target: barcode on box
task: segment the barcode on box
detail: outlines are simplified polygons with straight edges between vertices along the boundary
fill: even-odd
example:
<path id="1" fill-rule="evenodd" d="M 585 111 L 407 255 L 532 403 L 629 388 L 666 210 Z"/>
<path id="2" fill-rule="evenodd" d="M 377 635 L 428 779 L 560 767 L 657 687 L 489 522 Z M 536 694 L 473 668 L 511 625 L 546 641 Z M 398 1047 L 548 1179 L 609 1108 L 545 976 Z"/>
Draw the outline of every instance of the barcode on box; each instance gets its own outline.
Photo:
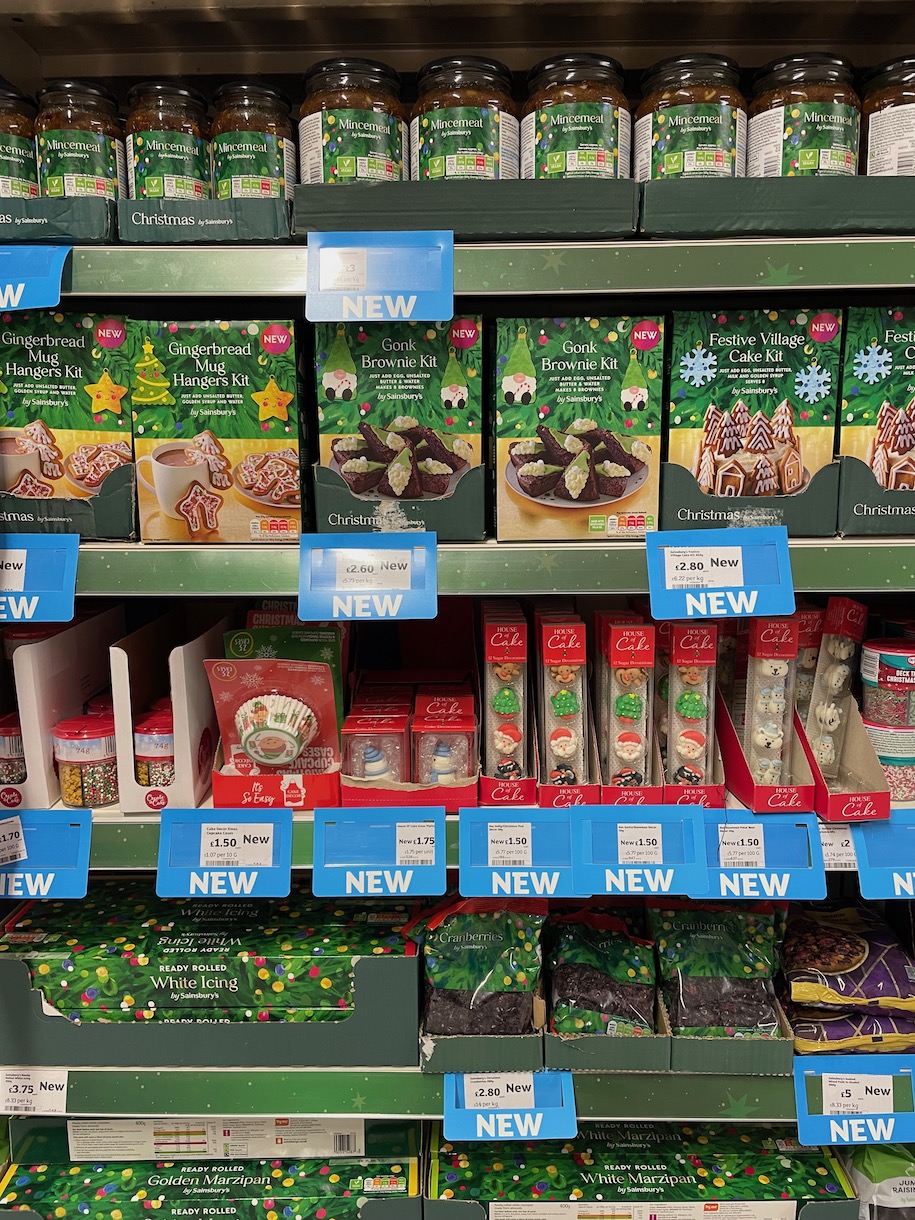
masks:
<path id="1" fill-rule="evenodd" d="M 355 1153 L 357 1150 L 357 1139 L 355 1134 L 351 1133 L 347 1133 L 333 1132 L 333 1149 L 335 1154 L 341 1153 Z"/>

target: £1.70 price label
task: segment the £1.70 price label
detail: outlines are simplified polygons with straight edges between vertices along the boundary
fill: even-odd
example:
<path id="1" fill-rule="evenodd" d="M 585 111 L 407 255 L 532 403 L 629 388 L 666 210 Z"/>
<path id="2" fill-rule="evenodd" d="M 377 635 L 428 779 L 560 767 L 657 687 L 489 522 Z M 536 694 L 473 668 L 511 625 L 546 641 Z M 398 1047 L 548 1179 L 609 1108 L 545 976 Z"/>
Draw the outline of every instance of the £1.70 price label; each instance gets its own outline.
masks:
<path id="1" fill-rule="evenodd" d="M 6 865 L 26 860 L 28 856 L 20 816 L 15 816 L 0 820 L 0 866 Z"/>

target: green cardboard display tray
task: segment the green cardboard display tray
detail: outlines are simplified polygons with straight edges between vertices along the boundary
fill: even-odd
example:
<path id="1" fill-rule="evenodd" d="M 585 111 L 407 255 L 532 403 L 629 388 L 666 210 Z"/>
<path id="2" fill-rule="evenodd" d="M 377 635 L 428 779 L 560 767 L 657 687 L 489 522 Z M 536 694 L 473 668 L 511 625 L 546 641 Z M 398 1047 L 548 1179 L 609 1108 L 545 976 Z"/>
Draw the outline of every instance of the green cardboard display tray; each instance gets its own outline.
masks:
<path id="1" fill-rule="evenodd" d="M 359 1211 L 360 1220 L 422 1220 L 424 1200 L 420 1197 L 408 1198 L 393 1197 L 384 1199 L 367 1199 Z M 28 1210 L 8 1211 L 0 1208 L 0 1217 L 8 1217 L 12 1220 L 44 1220 L 36 1214 Z"/>
<path id="2" fill-rule="evenodd" d="M 561 1035 L 547 1031 L 544 1035 L 545 1065 L 547 1069 L 599 1072 L 608 1071 L 668 1071 L 671 1065 L 671 1037 L 669 1020 L 664 1006 L 659 997 L 656 1007 L 656 1024 L 659 1034 L 633 1037 L 611 1036 L 604 1034 L 583 1034 Z"/>
<path id="3" fill-rule="evenodd" d="M 437 184 L 411 182 L 356 185 L 335 188 L 322 185 L 300 185 L 295 188 L 293 210 L 294 240 L 305 241 L 309 232 L 364 231 L 453 230 L 457 241 L 542 240 L 555 238 L 557 222 L 560 217 L 564 241 L 628 238 L 636 234 L 639 206 L 638 185 L 629 179 L 597 180 L 502 180 Z"/>
<path id="4" fill-rule="evenodd" d="M 425 1198 L 423 1213 L 424 1220 L 486 1220 L 490 1213 L 487 1204 L 469 1200 L 432 1200 Z M 832 1200 L 821 1202 L 806 1202 L 798 1208 L 797 1220 L 857 1220 L 859 1206 L 857 1200 Z M 529 1205 L 531 1220 L 538 1220 L 537 1201 L 532 1201 Z M 517 1215 L 523 1217 L 526 1204 L 519 1204 Z M 689 1204 L 678 1205 L 685 1209 Z"/>
<path id="5" fill-rule="evenodd" d="M 643 184 L 639 230 L 641 236 L 663 238 L 724 238 L 730 236 L 833 236 L 839 234 L 915 234 L 915 177 L 828 177 L 756 178 L 650 182 Z"/>
<path id="6" fill-rule="evenodd" d="M 839 484 L 839 462 L 833 462 L 817 471 L 804 490 L 793 495 L 723 497 L 703 494 L 690 471 L 678 464 L 666 462 L 662 464 L 660 523 L 661 530 L 681 529 L 723 528 L 733 525 L 752 526 L 785 525 L 792 537 L 834 537 L 837 530 Z"/>
<path id="7" fill-rule="evenodd" d="M 0 245 L 19 242 L 31 244 L 103 244 L 116 240 L 115 204 L 102 199 L 90 198 L 40 198 L 31 200 L 0 200 Z"/>
<path id="8" fill-rule="evenodd" d="M 915 490 L 886 490 L 879 485 L 869 467 L 858 458 L 843 455 L 840 459 L 840 473 L 838 531 L 842 537 L 912 535 L 915 531 Z"/>
<path id="9" fill-rule="evenodd" d="M 121 200 L 118 205 L 118 224 L 121 242 L 129 244 L 206 244 L 239 243 L 250 244 L 288 242 L 290 237 L 289 207 L 285 199 L 188 200 Z"/>
<path id="10" fill-rule="evenodd" d="M 354 1010 L 352 1016 L 339 1022 L 198 1024 L 150 1023 L 87 1023 L 79 1026 L 62 1017 L 44 1014 L 40 992 L 31 989 L 27 962 L 16 959 L 0 959 L 0 1066 L 118 1067 L 223 1067 L 228 1064 L 250 1067 L 416 1067 L 419 1061 L 416 1033 L 419 1023 L 419 958 L 418 957 L 359 958 L 354 965 Z"/>
<path id="11" fill-rule="evenodd" d="M 135 467 L 131 464 L 113 471 L 105 480 L 96 495 L 88 498 L 70 498 L 56 497 L 45 499 L 17 497 L 0 491 L 0 525 L 7 533 L 77 533 L 85 540 L 130 541 L 137 540 Z"/>
<path id="12" fill-rule="evenodd" d="M 518 1035 L 428 1035 L 420 1031 L 420 1064 L 422 1072 L 431 1074 L 536 1071 L 544 1068 L 544 1039 L 541 1033 Z"/>

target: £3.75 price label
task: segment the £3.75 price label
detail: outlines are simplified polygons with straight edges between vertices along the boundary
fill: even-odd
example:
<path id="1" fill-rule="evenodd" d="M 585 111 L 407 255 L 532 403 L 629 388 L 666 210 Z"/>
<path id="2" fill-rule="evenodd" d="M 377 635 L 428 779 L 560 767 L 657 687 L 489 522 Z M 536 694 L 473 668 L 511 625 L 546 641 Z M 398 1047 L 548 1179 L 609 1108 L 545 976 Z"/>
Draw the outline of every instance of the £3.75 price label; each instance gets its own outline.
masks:
<path id="1" fill-rule="evenodd" d="M 532 839 L 530 822 L 490 822 L 488 828 L 488 866 L 498 868 L 530 868 L 532 864 Z"/>
<path id="2" fill-rule="evenodd" d="M 761 825 L 749 824 L 735 824 L 719 826 L 719 864 L 722 869 L 753 869 L 765 867 L 765 842 L 764 829 Z"/>
<path id="3" fill-rule="evenodd" d="M 743 555 L 741 546 L 692 546 L 688 547 L 669 547 L 664 550 L 665 582 L 669 589 L 706 589 L 739 587 L 743 585 Z"/>
<path id="4" fill-rule="evenodd" d="M 618 823 L 617 838 L 618 860 L 620 864 L 663 864 L 662 835 L 662 827 L 660 823 Z"/>
<path id="5" fill-rule="evenodd" d="M 352 591 L 369 592 L 410 589 L 412 580 L 412 553 L 408 550 L 365 549 L 336 552 L 336 588 L 342 592 Z"/>
<path id="6" fill-rule="evenodd" d="M 464 1076 L 464 1105 L 466 1109 L 478 1110 L 521 1109 L 530 1108 L 534 1103 L 534 1085 L 532 1073 L 528 1072 L 485 1074 L 468 1074 Z"/>
<path id="7" fill-rule="evenodd" d="M 42 1115 L 65 1114 L 67 1110 L 68 1071 L 64 1069 L 6 1069 L 0 1073 L 0 1111 L 6 1114 L 21 1114 Z"/>
<path id="8" fill-rule="evenodd" d="M 435 865 L 435 851 L 436 841 L 434 823 L 430 821 L 396 822 L 396 856 L 395 863 L 397 867 L 413 866 L 411 867 Z"/>
<path id="9" fill-rule="evenodd" d="M 20 817 L 15 816 L 0 820 L 0 866 L 6 865 L 26 860 L 28 855 Z"/>
<path id="10" fill-rule="evenodd" d="M 200 839 L 200 868 L 269 868 L 273 866 L 273 854 L 274 826 L 268 823 L 213 823 L 202 825 Z"/>

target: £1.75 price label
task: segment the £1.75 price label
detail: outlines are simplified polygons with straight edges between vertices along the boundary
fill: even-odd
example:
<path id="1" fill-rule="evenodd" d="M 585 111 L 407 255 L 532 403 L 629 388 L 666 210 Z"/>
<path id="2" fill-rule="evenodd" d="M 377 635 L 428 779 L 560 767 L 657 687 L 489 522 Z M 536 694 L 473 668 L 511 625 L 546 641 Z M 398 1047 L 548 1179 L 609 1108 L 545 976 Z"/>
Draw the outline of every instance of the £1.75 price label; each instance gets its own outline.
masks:
<path id="1" fill-rule="evenodd" d="M 432 821 L 418 821 L 414 822 L 397 822 L 395 831 L 396 839 L 396 854 L 395 863 L 397 867 L 414 866 L 430 866 L 435 864 L 435 853 L 436 843 L 435 826 Z"/>

